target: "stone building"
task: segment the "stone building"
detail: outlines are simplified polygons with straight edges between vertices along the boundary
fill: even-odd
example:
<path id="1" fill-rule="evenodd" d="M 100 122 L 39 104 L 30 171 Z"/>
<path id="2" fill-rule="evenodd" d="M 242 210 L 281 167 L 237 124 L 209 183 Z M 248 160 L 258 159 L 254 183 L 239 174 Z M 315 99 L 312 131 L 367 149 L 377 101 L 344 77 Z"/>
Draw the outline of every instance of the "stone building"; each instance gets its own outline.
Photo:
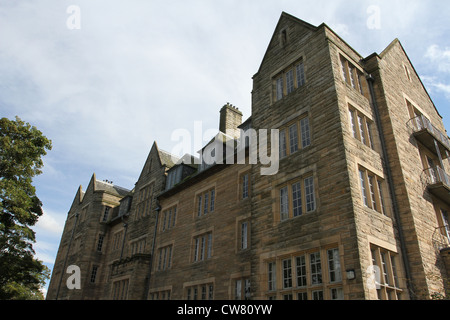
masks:
<path id="1" fill-rule="evenodd" d="M 209 146 L 226 145 L 226 164 L 206 163 L 204 157 L 186 156 L 178 160 L 154 144 L 133 190 L 127 190 L 92 178 L 86 191 L 78 190 L 67 217 L 48 292 L 47 299 L 290 299 L 296 300 L 343 299 L 380 299 L 387 300 L 428 299 L 446 293 L 450 273 L 449 228 L 450 143 L 440 115 L 398 39 L 394 40 L 382 53 L 363 57 L 326 25 L 313 26 L 286 13 L 282 13 L 258 71 L 253 77 L 252 115 L 242 124 L 242 112 L 228 104 L 221 109 L 218 136 L 202 150 L 217 152 L 218 148 Z M 263 175 L 261 170 L 268 164 L 252 160 L 252 148 L 255 144 L 248 130 L 279 129 L 277 140 L 266 139 L 278 154 L 276 174 Z M 67 268 L 74 265 L 80 268 L 80 289 L 69 289 Z M 241 150 L 246 151 L 244 164 L 236 161 Z"/>

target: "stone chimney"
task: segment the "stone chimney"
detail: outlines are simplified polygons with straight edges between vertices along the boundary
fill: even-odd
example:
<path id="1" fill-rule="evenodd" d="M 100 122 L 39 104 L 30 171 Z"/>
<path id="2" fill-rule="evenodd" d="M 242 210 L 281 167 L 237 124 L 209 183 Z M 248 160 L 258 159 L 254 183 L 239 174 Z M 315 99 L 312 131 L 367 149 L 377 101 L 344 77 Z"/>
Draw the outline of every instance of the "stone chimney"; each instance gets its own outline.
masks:
<path id="1" fill-rule="evenodd" d="M 220 111 L 220 117 L 219 130 L 224 133 L 237 139 L 240 135 L 240 131 L 238 127 L 242 122 L 242 118 L 243 114 L 240 110 L 229 103 L 225 104 Z"/>

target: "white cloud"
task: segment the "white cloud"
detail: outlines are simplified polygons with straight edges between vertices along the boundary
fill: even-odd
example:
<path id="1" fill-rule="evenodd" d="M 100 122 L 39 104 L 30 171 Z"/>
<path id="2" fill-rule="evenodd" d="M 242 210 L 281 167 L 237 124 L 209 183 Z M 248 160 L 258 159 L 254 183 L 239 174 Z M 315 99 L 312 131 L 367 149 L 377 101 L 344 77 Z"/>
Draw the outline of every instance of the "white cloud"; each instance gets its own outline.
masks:
<path id="1" fill-rule="evenodd" d="M 447 48 L 442 48 L 436 44 L 432 44 L 434 45 L 429 46 L 426 51 L 425 56 L 428 60 L 436 66 L 438 71 L 443 72 L 450 73 L 450 48 L 446 47 Z"/>
<path id="2" fill-rule="evenodd" d="M 42 216 L 38 220 L 36 224 L 35 229 L 42 233 L 42 234 L 61 235 L 64 227 L 65 221 L 65 215 L 61 214 L 54 213 L 44 208 L 44 212 Z"/>

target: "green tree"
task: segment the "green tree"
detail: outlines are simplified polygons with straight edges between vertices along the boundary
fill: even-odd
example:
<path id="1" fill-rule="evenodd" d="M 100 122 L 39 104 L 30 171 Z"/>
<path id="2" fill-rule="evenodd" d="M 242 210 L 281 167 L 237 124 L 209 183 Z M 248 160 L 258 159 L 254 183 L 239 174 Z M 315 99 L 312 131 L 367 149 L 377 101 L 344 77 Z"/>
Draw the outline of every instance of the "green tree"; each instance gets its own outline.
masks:
<path id="1" fill-rule="evenodd" d="M 51 150 L 52 146 L 51 142 L 36 128 L 16 117 L 15 121 L 4 118 L 0 119 L 0 299 L 42 299 L 43 297 L 39 290 L 49 276 L 49 270 L 42 262 L 34 258 L 33 244 L 35 240 L 35 232 L 30 228 L 36 224 L 39 217 L 43 214 L 41 201 L 37 198 L 35 188 L 32 184 L 32 178 L 42 173 L 41 169 L 43 165 L 42 157 L 46 154 L 46 150 Z"/>

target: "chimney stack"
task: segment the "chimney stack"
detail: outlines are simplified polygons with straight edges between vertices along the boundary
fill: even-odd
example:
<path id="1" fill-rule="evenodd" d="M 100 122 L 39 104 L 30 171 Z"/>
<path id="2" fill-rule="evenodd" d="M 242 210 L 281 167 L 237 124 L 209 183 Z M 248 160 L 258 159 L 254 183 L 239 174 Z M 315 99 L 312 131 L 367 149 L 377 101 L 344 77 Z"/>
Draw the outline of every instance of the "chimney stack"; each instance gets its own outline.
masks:
<path id="1" fill-rule="evenodd" d="M 219 130 L 224 133 L 235 138 L 239 138 L 240 134 L 240 131 L 238 127 L 242 122 L 242 118 L 243 114 L 239 109 L 228 103 L 222 107 L 220 111 L 220 117 Z"/>

